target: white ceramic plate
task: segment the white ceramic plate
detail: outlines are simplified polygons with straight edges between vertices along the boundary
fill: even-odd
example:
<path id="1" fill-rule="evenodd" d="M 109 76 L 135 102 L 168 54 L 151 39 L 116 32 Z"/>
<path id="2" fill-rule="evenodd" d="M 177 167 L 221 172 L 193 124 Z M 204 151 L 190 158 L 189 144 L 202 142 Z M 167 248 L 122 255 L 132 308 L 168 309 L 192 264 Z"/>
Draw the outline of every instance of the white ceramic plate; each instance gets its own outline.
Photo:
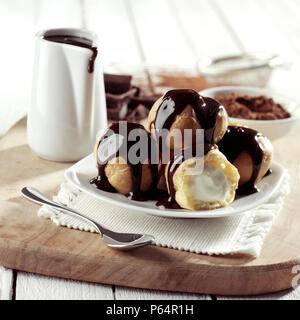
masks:
<path id="1" fill-rule="evenodd" d="M 229 206 L 222 208 L 212 210 L 192 211 L 181 209 L 169 209 L 159 208 L 155 206 L 155 201 L 146 201 L 142 202 L 130 200 L 123 195 L 115 193 L 110 193 L 105 191 L 99 190 L 93 185 L 89 183 L 90 179 L 97 175 L 97 169 L 95 168 L 94 155 L 91 154 L 75 164 L 65 172 L 65 178 L 73 185 L 84 192 L 88 194 L 113 205 L 119 206 L 137 211 L 143 214 L 148 214 L 165 217 L 180 218 L 212 218 L 229 216 L 240 213 L 253 208 L 267 201 L 277 189 L 282 182 L 284 170 L 282 166 L 276 163 L 272 163 L 272 174 L 264 178 L 258 185 L 260 192 L 234 200 Z"/>

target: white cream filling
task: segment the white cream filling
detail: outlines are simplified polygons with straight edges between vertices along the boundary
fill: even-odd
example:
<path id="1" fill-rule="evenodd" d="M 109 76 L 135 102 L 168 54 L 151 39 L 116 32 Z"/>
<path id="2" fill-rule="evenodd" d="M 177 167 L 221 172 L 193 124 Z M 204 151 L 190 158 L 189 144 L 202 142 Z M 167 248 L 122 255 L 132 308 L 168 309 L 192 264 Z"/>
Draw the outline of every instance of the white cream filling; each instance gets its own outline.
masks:
<path id="1" fill-rule="evenodd" d="M 205 166 L 203 171 L 201 175 L 195 175 L 191 176 L 191 178 L 189 182 L 189 186 L 192 197 L 196 200 L 206 202 L 218 202 L 222 203 L 226 202 L 226 200 L 230 191 L 230 187 L 228 181 L 226 177 L 220 170 L 215 167 L 211 166 Z"/>

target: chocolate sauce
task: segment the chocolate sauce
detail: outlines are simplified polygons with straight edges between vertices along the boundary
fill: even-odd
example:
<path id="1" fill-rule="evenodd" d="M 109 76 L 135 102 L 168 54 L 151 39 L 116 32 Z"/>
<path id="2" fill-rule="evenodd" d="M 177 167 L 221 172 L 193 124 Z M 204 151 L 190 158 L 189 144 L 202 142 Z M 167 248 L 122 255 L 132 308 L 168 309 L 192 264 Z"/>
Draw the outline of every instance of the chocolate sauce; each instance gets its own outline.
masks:
<path id="1" fill-rule="evenodd" d="M 272 170 L 270 167 L 265 174 L 264 177 L 269 176 L 271 173 L 272 175 Z"/>
<path id="2" fill-rule="evenodd" d="M 200 124 L 202 129 L 204 129 L 204 141 L 209 144 L 213 143 L 214 132 L 215 132 L 217 116 L 219 111 L 224 108 L 219 102 L 211 98 L 202 96 L 192 89 L 177 89 L 168 91 L 164 96 L 162 101 L 157 111 L 154 123 L 155 130 L 170 129 L 177 115 L 181 113 L 187 105 L 191 105 Z"/>
<path id="3" fill-rule="evenodd" d="M 250 180 L 244 184 L 238 187 L 237 194 L 247 195 L 259 191 L 255 183 L 259 173 L 263 159 L 264 153 L 262 149 L 258 140 L 262 135 L 256 131 L 252 129 L 243 127 L 235 126 L 229 126 L 224 136 L 218 144 L 219 149 L 227 158 L 232 164 L 238 156 L 243 152 L 247 152 L 252 158 L 253 162 L 253 171 Z"/>
<path id="4" fill-rule="evenodd" d="M 208 152 L 217 148 L 216 144 L 209 144 L 205 143 L 203 147 L 199 146 L 193 146 L 190 152 L 183 152 L 175 154 L 170 161 L 168 168 L 167 177 L 169 189 L 169 197 L 161 199 L 156 203 L 156 206 L 162 206 L 166 208 L 175 209 L 179 209 L 181 208 L 177 203 L 175 199 L 176 189 L 175 191 L 174 185 L 173 178 L 176 171 L 180 165 L 185 161 L 191 158 L 197 157 L 198 158 L 205 156 Z"/>
<path id="5" fill-rule="evenodd" d="M 141 191 L 141 184 L 143 163 L 147 162 L 151 171 L 152 181 L 152 186 L 148 192 L 151 194 L 151 192 L 155 187 L 157 183 L 157 165 L 150 162 L 151 148 L 153 153 L 153 144 L 154 142 L 150 134 L 146 131 L 142 125 L 135 123 L 127 123 L 127 128 L 126 132 L 121 132 L 125 130 L 120 130 L 119 122 L 115 122 L 109 127 L 100 140 L 97 149 L 98 176 L 90 181 L 91 184 L 95 184 L 98 189 L 110 192 L 116 192 L 115 188 L 110 184 L 105 173 L 105 168 L 108 162 L 113 159 L 120 156 L 126 157 L 125 162 L 131 166 L 133 190 L 126 196 L 130 199 L 140 201 L 147 200 L 147 194 Z M 148 152 L 147 156 L 140 154 L 140 161 L 135 164 L 131 163 L 128 157 L 130 148 L 138 141 L 130 141 L 129 136 L 130 132 L 135 129 L 142 131 L 139 137 L 140 137 L 142 145 L 147 144 Z"/>
<path id="6" fill-rule="evenodd" d="M 169 196 L 165 196 L 167 197 L 162 197 L 157 201 L 155 205 L 158 207 L 162 207 L 168 209 L 182 209 L 178 204 L 175 199 L 176 198 Z"/>
<path id="7" fill-rule="evenodd" d="M 87 69 L 89 73 L 93 73 L 94 69 L 94 65 L 97 55 L 98 51 L 96 46 L 94 48 L 92 40 L 82 37 L 70 35 L 47 35 L 43 37 L 46 40 L 54 42 L 67 44 L 75 46 L 77 46 L 90 49 L 92 51 L 92 55 L 89 60 L 88 68 Z"/>

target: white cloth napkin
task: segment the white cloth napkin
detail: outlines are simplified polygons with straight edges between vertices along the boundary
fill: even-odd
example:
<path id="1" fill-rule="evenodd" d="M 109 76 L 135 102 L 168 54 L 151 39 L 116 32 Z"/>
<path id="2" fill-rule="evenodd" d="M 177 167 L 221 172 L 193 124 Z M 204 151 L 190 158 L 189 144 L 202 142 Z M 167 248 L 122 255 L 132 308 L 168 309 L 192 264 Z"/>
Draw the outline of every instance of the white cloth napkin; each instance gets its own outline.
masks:
<path id="1" fill-rule="evenodd" d="M 59 193 L 53 199 L 78 211 L 98 222 L 106 227 L 118 232 L 131 232 L 151 234 L 156 238 L 155 245 L 191 252 L 211 255 L 240 254 L 247 254 L 255 257 L 259 256 L 264 240 L 282 206 L 283 201 L 289 190 L 288 174 L 286 174 L 284 181 L 279 189 L 268 202 L 256 208 L 243 213 L 229 217 L 210 219 L 178 219 L 166 218 L 142 214 L 123 208 L 117 207 L 99 200 L 80 191 L 72 186 L 67 182 L 62 183 Z M 95 230 L 87 223 L 78 218 L 75 218 L 67 214 L 43 205 L 38 212 L 38 215 L 49 218 L 58 225 L 86 231 L 95 232 Z"/>

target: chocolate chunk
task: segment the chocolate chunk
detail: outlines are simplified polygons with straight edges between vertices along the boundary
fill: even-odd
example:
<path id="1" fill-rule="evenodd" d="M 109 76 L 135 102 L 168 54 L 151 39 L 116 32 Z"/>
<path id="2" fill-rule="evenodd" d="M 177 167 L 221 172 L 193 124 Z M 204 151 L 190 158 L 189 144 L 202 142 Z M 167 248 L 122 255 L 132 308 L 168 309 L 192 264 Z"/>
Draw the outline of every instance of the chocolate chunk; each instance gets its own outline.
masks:
<path id="1" fill-rule="evenodd" d="M 148 116 L 149 110 L 148 108 L 141 104 L 139 105 L 129 113 L 127 117 L 127 121 L 131 122 L 135 122 L 140 121 L 144 119 Z"/>
<path id="2" fill-rule="evenodd" d="M 148 96 L 134 96 L 131 100 L 129 105 L 129 109 L 133 110 L 134 109 L 139 105 L 141 105 L 145 106 L 149 111 L 155 102 L 161 95 L 150 95 Z"/>
<path id="3" fill-rule="evenodd" d="M 116 94 L 106 93 L 106 100 L 107 108 L 111 108 L 116 109 L 120 108 L 122 105 L 126 103 L 127 106 L 131 99 L 134 95 L 136 91 L 137 90 L 133 88 L 125 93 L 118 95 Z"/>
<path id="4" fill-rule="evenodd" d="M 108 93 L 106 93 L 106 97 L 107 111 L 108 119 L 113 120 L 124 120 L 126 117 L 128 110 L 128 104 L 130 100 L 134 95 L 136 91 L 134 88 L 127 92 L 119 95 Z"/>
<path id="5" fill-rule="evenodd" d="M 147 95 L 147 93 L 139 87 L 131 85 L 132 76 L 128 75 L 120 75 L 104 74 L 106 96 L 107 112 L 109 120 L 122 120 L 126 119 L 130 121 L 136 122 L 145 119 L 148 115 L 149 111 L 154 103 L 161 95 Z"/>
<path id="6" fill-rule="evenodd" d="M 116 94 L 122 94 L 130 90 L 131 88 L 131 84 L 132 76 L 128 75 L 118 75 L 108 74 L 104 74 L 104 78 L 105 90 L 107 93 Z"/>
<path id="7" fill-rule="evenodd" d="M 127 103 L 123 103 L 117 108 L 107 108 L 107 115 L 109 120 L 125 120 L 128 110 L 128 105 Z"/>

